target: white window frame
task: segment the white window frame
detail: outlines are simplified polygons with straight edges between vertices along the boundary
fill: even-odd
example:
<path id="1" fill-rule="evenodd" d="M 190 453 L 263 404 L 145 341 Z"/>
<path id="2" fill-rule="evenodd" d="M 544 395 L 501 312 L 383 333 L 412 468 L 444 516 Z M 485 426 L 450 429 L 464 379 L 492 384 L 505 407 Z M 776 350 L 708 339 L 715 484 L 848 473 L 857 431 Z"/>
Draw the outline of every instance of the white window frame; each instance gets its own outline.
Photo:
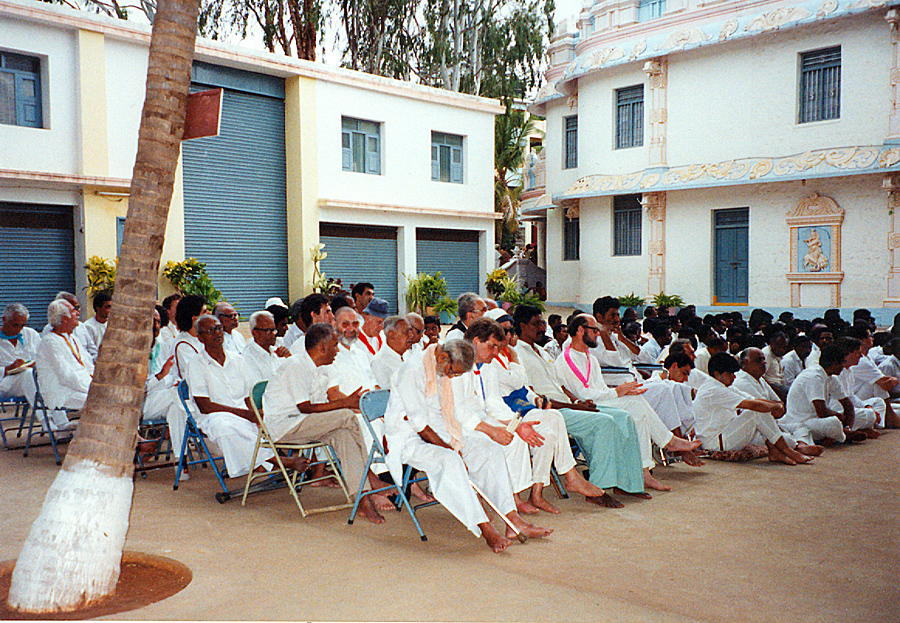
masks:
<path id="1" fill-rule="evenodd" d="M 435 131 L 431 132 L 431 181 L 464 184 L 465 146 L 465 136 Z M 442 166 L 446 161 L 446 167 Z"/>
<path id="2" fill-rule="evenodd" d="M 381 162 L 381 123 L 357 118 L 341 116 L 342 136 L 342 170 L 352 172 L 380 175 L 382 171 Z"/>

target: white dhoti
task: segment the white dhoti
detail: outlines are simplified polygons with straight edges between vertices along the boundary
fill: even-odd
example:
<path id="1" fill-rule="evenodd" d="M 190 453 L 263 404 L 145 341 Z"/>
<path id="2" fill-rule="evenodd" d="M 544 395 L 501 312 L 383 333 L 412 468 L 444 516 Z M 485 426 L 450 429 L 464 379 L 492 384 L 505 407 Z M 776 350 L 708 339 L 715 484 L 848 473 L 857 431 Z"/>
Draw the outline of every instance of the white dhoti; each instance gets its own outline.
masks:
<path id="1" fill-rule="evenodd" d="M 853 423 L 850 428 L 853 431 L 872 428 L 879 422 L 883 423 L 886 409 L 884 400 L 880 398 L 872 398 L 861 401 L 864 406 L 855 408 L 854 419 Z"/>
<path id="2" fill-rule="evenodd" d="M 834 439 L 839 442 L 844 442 L 846 438 L 841 421 L 835 416 L 823 418 L 814 418 L 808 419 L 796 424 L 783 424 L 779 422 L 779 426 L 784 430 L 791 434 L 796 441 L 805 443 L 811 445 L 817 441 L 826 438 Z"/>
<path id="3" fill-rule="evenodd" d="M 642 381 L 643 386 L 647 391 L 642 395 L 657 414 L 660 419 L 670 431 L 681 428 L 683 432 L 689 431 L 694 425 L 693 406 L 690 389 L 687 384 L 679 383 L 669 380 Z"/>
<path id="4" fill-rule="evenodd" d="M 704 439 L 703 446 L 706 450 L 717 451 L 730 451 L 742 449 L 748 445 L 765 445 L 766 440 L 773 444 L 783 437 L 790 448 L 797 444 L 791 436 L 782 432 L 771 414 L 744 410 L 738 417 L 732 420 L 716 438 Z"/>
<path id="5" fill-rule="evenodd" d="M 199 414 L 197 424 L 209 438 L 218 448 L 224 458 L 229 477 L 234 478 L 245 475 L 260 465 L 271 467 L 265 463 L 274 456 L 270 449 L 261 447 L 257 455 L 256 463 L 251 465 L 254 450 L 258 434 L 258 427 L 250 421 L 228 412 L 216 412 L 209 414 Z"/>
<path id="6" fill-rule="evenodd" d="M 642 395 L 630 395 L 603 401 L 601 405 L 623 409 L 629 413 L 634 420 L 639 439 L 642 463 L 643 468 L 653 468 L 655 463 L 652 457 L 652 442 L 663 448 L 671 441 L 674 435 L 664 423 Z"/>

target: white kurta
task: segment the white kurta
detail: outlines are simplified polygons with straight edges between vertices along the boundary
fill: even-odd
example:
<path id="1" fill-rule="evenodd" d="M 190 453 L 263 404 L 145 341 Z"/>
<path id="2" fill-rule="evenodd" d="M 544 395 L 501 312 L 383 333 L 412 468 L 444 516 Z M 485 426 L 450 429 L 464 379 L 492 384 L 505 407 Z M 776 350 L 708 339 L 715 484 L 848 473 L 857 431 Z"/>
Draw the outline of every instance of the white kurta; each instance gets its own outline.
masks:
<path id="1" fill-rule="evenodd" d="M 404 360 L 392 347 L 386 346 L 380 350 L 371 360 L 370 367 L 378 386 L 383 389 L 391 389 L 391 379 L 396 371 L 400 368 Z M 406 355 L 416 355 L 407 351 Z"/>
<path id="2" fill-rule="evenodd" d="M 107 328 L 107 323 L 100 323 L 94 316 L 83 323 L 85 330 L 90 334 L 92 342 L 96 345 L 98 352 Z"/>
<path id="3" fill-rule="evenodd" d="M 762 350 L 765 357 L 766 367 L 765 373 L 763 378 L 769 385 L 784 386 L 785 382 L 782 366 L 782 357 L 778 357 L 772 352 L 771 347 L 767 345 Z"/>
<path id="4" fill-rule="evenodd" d="M 175 364 L 173 369 L 178 377 L 187 380 L 190 376 L 190 369 L 191 365 L 205 348 L 198 338 L 187 332 L 181 332 L 175 340 L 172 346 L 172 353 L 175 357 Z"/>
<path id="5" fill-rule="evenodd" d="M 849 368 L 850 382 L 850 386 L 852 393 L 862 400 L 874 398 L 888 399 L 889 394 L 875 383 L 886 377 L 872 359 L 867 356 L 862 356 L 859 361 L 858 364 Z"/>
<path id="6" fill-rule="evenodd" d="M 787 412 L 778 422 L 780 427 L 793 435 L 796 440 L 811 444 L 816 440 L 828 437 L 843 443 L 845 437 L 842 424 L 836 416 L 830 416 L 826 418 L 819 418 L 812 403 L 815 399 L 828 403 L 829 396 L 834 390 L 834 385 L 840 393 L 839 383 L 830 383 L 829 376 L 821 366 L 815 364 L 809 366 L 798 375 L 791 385 L 786 404 Z M 839 393 L 835 395 L 838 399 L 846 397 Z"/>
<path id="7" fill-rule="evenodd" d="M 338 387 L 341 392 L 348 395 L 358 389 L 369 390 L 376 388 L 378 384 L 371 367 L 372 356 L 367 353 L 365 347 L 357 340 L 349 347 L 339 342 L 338 352 L 333 363 L 324 367 L 320 373 L 328 375 L 328 387 Z"/>
<path id="8" fill-rule="evenodd" d="M 853 389 L 854 376 L 850 368 L 844 368 L 839 375 L 830 378 L 831 383 L 837 383 L 840 388 L 840 392 L 850 400 L 854 407 L 855 414 L 851 430 L 857 430 L 871 428 L 875 425 L 876 421 L 883 421 L 886 411 L 885 400 L 873 397 L 863 400 L 856 395 Z M 834 396 L 829 396 L 828 407 L 835 411 L 840 411 L 844 408 Z"/>
<path id="9" fill-rule="evenodd" d="M 582 353 L 570 348 L 568 352 L 573 364 L 580 372 L 586 382 L 580 380 L 566 360 L 566 351 L 554 361 L 559 381 L 580 400 L 591 400 L 598 404 L 625 409 L 634 419 L 641 445 L 642 464 L 646 469 L 654 466 L 651 441 L 664 448 L 673 438 L 673 434 L 660 419 L 650 405 L 641 395 L 625 396 L 619 397 L 615 390 L 607 386 L 600 371 L 600 364 L 593 355 Z"/>
<path id="10" fill-rule="evenodd" d="M 271 352 L 264 349 L 258 344 L 254 340 L 250 340 L 242 353 L 251 387 L 262 381 L 271 381 L 275 376 L 287 358 L 278 357 Z"/>
<path id="11" fill-rule="evenodd" d="M 792 350 L 785 355 L 781 361 L 784 383 L 786 387 L 789 387 L 801 372 L 806 369 L 809 360 L 801 360 L 796 351 Z"/>
<path id="12" fill-rule="evenodd" d="M 246 340 L 242 334 L 236 328 L 230 333 L 225 332 L 223 346 L 224 350 L 238 354 L 242 354 L 246 346 Z"/>
<path id="13" fill-rule="evenodd" d="M 305 343 L 303 339 L 304 333 L 296 323 L 292 323 L 283 337 L 285 347 L 289 349 L 299 340 L 303 343 Z"/>
<path id="14" fill-rule="evenodd" d="M 41 338 L 36 330 L 24 326 L 15 344 L 6 339 L 0 339 L 0 370 L 4 370 L 7 366 L 20 359 L 25 362 L 34 361 L 40 344 Z M 30 404 L 34 405 L 35 393 L 35 386 L 31 369 L 12 375 L 6 375 L 4 371 L 0 383 L 0 396 L 24 396 Z"/>
<path id="15" fill-rule="evenodd" d="M 663 350 L 662 348 L 655 339 L 652 337 L 640 348 L 640 352 L 637 356 L 637 361 L 641 363 L 656 363 L 656 362 Z"/>
<path id="16" fill-rule="evenodd" d="M 64 336 L 51 331 L 41 341 L 35 357 L 41 393 L 48 408 L 53 409 L 69 408 L 78 410 L 83 407 L 91 381 L 94 365 L 81 340 L 72 334 Z"/>
<path id="17" fill-rule="evenodd" d="M 709 378 L 698 392 L 695 402 L 697 416 L 696 429 L 697 435 L 707 450 L 736 451 L 752 443 L 759 444 L 769 441 L 774 444 L 783 436 L 771 414 L 749 410 L 737 411 L 738 405 L 752 396 L 739 390 L 727 386 L 713 378 Z"/>

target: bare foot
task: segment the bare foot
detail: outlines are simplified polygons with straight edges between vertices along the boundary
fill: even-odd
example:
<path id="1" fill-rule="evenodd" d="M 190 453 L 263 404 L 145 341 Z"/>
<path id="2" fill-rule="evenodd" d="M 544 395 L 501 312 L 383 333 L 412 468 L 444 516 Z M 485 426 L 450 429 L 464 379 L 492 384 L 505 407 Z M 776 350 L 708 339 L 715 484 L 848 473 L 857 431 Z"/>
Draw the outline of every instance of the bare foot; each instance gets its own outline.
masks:
<path id="1" fill-rule="evenodd" d="M 798 463 L 784 453 L 773 444 L 767 443 L 769 449 L 768 460 L 771 462 L 781 463 L 789 465 L 795 465 Z"/>
<path id="2" fill-rule="evenodd" d="M 381 493 L 370 494 L 367 498 L 371 498 L 374 505 L 378 510 L 387 511 L 396 509 L 396 506 L 391 502 L 387 496 Z"/>
<path id="3" fill-rule="evenodd" d="M 644 473 L 644 480 L 645 488 L 653 489 L 660 491 L 670 491 L 671 487 L 665 484 L 658 480 L 650 474 L 649 469 L 645 468 Z"/>
<path id="4" fill-rule="evenodd" d="M 383 524 L 385 521 L 384 517 L 378 512 L 370 499 L 371 496 L 365 496 L 360 502 L 358 509 L 358 514 L 375 524 Z"/>
<path id="5" fill-rule="evenodd" d="M 822 446 L 816 445 L 809 445 L 802 442 L 797 443 L 796 450 L 801 453 L 808 456 L 819 456 L 823 453 L 824 449 Z"/>
<path id="6" fill-rule="evenodd" d="M 564 474 L 565 486 L 567 490 L 589 497 L 599 497 L 604 494 L 604 490 L 586 480 L 576 467 Z"/>
<path id="7" fill-rule="evenodd" d="M 506 550 L 511 543 L 511 541 L 499 533 L 493 525 L 489 521 L 478 525 L 482 533 L 482 537 L 493 552 L 498 553 Z"/>
<path id="8" fill-rule="evenodd" d="M 695 450 L 701 446 L 702 442 L 698 440 L 691 441 L 675 436 L 674 435 L 670 442 L 664 448 L 673 452 L 682 452 Z"/>
<path id="9" fill-rule="evenodd" d="M 524 514 L 538 514 L 540 511 L 540 509 L 533 505 L 528 501 L 521 500 L 518 495 L 514 495 L 515 502 L 517 511 Z"/>
<path id="10" fill-rule="evenodd" d="M 424 491 L 418 483 L 413 483 L 410 487 L 410 492 L 412 496 L 424 503 L 428 503 L 436 501 L 434 497 Z"/>
<path id="11" fill-rule="evenodd" d="M 586 501 L 607 508 L 621 508 L 625 506 L 609 494 L 604 492 L 601 496 L 586 496 Z"/>
<path id="12" fill-rule="evenodd" d="M 873 428 L 868 428 L 866 429 L 861 429 L 860 433 L 862 432 L 870 439 L 876 439 L 880 437 L 880 433 Z"/>
<path id="13" fill-rule="evenodd" d="M 821 445 L 825 448 L 829 448 L 836 444 L 838 442 L 834 439 L 828 438 L 826 437 L 821 440 Z"/>
<path id="14" fill-rule="evenodd" d="M 614 487 L 614 492 L 619 494 L 626 495 L 639 498 L 640 499 L 652 499 L 652 496 L 648 493 L 642 491 L 640 492 L 630 492 L 623 490 L 618 487 Z"/>
<path id="15" fill-rule="evenodd" d="M 543 497 L 539 495 L 536 497 L 534 493 L 532 493 L 529 502 L 534 506 L 539 509 L 552 514 L 560 514 L 560 509 L 546 501 Z"/>
<path id="16" fill-rule="evenodd" d="M 867 438 L 866 434 L 861 431 L 851 431 L 846 428 L 844 430 L 846 438 L 846 443 L 859 442 L 865 441 Z"/>
<path id="17" fill-rule="evenodd" d="M 699 458 L 694 451 L 685 451 L 679 453 L 682 459 L 685 464 L 690 466 L 697 467 L 705 465 L 705 461 Z"/>
<path id="18" fill-rule="evenodd" d="M 285 468 L 302 472 L 307 470 L 310 462 L 309 458 L 304 456 L 292 456 L 288 457 L 279 457 Z"/>
<path id="19" fill-rule="evenodd" d="M 542 538 L 548 536 L 553 532 L 553 528 L 545 528 L 533 525 L 527 522 L 519 516 L 517 512 L 510 512 L 507 516 L 515 527 L 528 538 Z M 507 526 L 506 538 L 515 538 L 517 533 Z"/>

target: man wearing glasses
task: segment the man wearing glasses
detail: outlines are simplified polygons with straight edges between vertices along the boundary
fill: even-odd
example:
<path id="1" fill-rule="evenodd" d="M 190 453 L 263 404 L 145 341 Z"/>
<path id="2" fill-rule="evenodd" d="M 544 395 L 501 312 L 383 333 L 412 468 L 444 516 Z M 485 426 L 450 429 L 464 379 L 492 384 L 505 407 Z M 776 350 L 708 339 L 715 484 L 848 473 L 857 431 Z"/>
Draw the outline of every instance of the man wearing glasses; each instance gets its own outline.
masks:
<path id="1" fill-rule="evenodd" d="M 250 317 L 249 322 L 253 339 L 248 342 L 242 353 L 246 364 L 251 386 L 261 381 L 271 381 L 284 362 L 292 353 L 284 346 L 276 347 L 276 329 L 274 317 L 270 312 L 263 310 L 253 313 Z"/>
<path id="2" fill-rule="evenodd" d="M 224 340 L 223 344 L 226 351 L 233 352 L 241 354 L 246 346 L 246 341 L 242 334 L 236 330 L 239 324 L 239 317 L 235 309 L 228 302 L 219 302 L 214 308 L 213 315 L 218 318 L 223 328 L 224 334 Z"/>

